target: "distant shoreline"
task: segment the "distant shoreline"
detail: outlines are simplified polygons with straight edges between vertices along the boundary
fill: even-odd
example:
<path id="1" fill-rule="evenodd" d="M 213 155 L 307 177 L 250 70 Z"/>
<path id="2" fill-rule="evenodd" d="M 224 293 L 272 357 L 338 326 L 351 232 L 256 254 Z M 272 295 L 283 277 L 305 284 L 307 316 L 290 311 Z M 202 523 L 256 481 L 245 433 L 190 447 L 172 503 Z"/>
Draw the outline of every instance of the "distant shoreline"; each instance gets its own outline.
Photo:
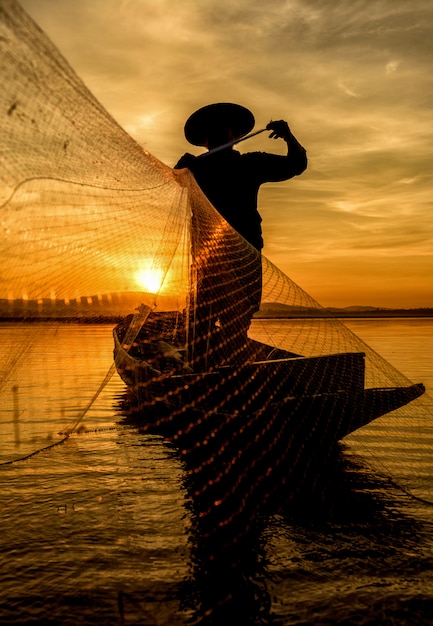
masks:
<path id="1" fill-rule="evenodd" d="M 145 301 L 146 294 L 129 292 L 127 293 L 110 293 L 102 295 L 82 296 L 71 300 L 44 298 L 37 300 L 16 299 L 12 300 L 0 299 L 0 321 L 28 322 L 55 321 L 62 321 L 66 323 L 116 323 L 125 316 L 136 311 L 138 306 Z M 428 318 L 433 317 L 433 307 L 404 309 L 400 308 L 387 308 L 362 305 L 343 307 L 333 307 L 290 305 L 277 302 L 262 302 L 260 309 L 252 319 L 294 319 L 339 318 L 343 319 L 388 318 Z M 162 298 L 159 302 L 162 310 L 167 310 L 176 305 Z"/>
<path id="2" fill-rule="evenodd" d="M 253 320 L 279 320 L 322 319 L 433 319 L 433 309 L 407 309 L 364 311 L 350 311 L 330 309 L 318 309 L 307 312 L 275 313 L 268 311 L 254 315 Z M 127 315 L 73 316 L 46 316 L 42 315 L 38 316 L 20 316 L 14 315 L 10 316 L 0 315 L 0 323 L 12 322 L 16 323 L 20 323 L 24 322 L 28 323 L 59 322 L 66 324 L 76 323 L 81 324 L 117 324 Z"/>

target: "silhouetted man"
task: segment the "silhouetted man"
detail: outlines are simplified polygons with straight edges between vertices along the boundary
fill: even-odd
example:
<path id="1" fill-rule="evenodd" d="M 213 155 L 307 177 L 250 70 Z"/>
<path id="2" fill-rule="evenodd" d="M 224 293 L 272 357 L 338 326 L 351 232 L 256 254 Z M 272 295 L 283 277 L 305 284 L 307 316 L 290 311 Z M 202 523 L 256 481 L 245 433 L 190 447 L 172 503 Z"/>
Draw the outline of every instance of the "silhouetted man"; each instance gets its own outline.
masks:
<path id="1" fill-rule="evenodd" d="M 266 128 L 271 131 L 270 137 L 283 139 L 287 145 L 287 154 L 283 156 L 262 152 L 253 152 L 241 154 L 230 145 L 214 152 L 214 150 L 246 135 L 253 129 L 255 122 L 253 114 L 245 107 L 230 103 L 216 103 L 204 107 L 194 112 L 188 119 L 184 128 L 185 136 L 191 144 L 208 148 L 208 153 L 198 156 L 187 153 L 182 156 L 174 168 L 189 168 L 199 186 L 211 203 L 232 227 L 252 245 L 257 252 L 254 262 L 249 264 L 249 268 L 245 278 L 241 278 L 243 290 L 247 295 L 247 304 L 238 303 L 238 318 L 242 318 L 240 335 L 245 338 L 252 315 L 260 307 L 262 282 L 260 252 L 263 247 L 261 223 L 262 219 L 257 208 L 259 187 L 264 183 L 287 180 L 302 173 L 307 167 L 306 152 L 291 132 L 287 122 L 282 120 L 269 123 Z M 223 327 L 229 325 L 229 315 L 220 311 L 218 315 Z M 200 287 L 202 291 L 207 291 L 207 299 L 211 288 L 210 281 L 204 278 Z M 214 282 L 214 290 L 221 291 L 222 286 Z"/>
<path id="2" fill-rule="evenodd" d="M 287 122 L 281 120 L 272 122 L 267 125 L 273 138 L 282 138 L 286 143 L 288 148 L 286 156 L 257 152 L 242 154 L 230 147 L 212 154 L 205 154 L 198 157 L 185 153 L 174 168 L 188 168 L 193 174 L 199 186 L 219 213 L 248 241 L 258 250 L 262 250 L 263 244 L 261 228 L 261 218 L 257 208 L 258 190 L 263 183 L 287 180 L 302 173 L 307 167 L 306 152 L 291 132 Z M 218 103 L 203 107 L 191 115 L 187 121 L 184 129 L 187 140 L 194 145 L 207 147 L 209 151 L 235 139 L 239 139 L 251 131 L 255 123 L 253 114 L 247 109 L 239 105 L 228 103 Z"/>

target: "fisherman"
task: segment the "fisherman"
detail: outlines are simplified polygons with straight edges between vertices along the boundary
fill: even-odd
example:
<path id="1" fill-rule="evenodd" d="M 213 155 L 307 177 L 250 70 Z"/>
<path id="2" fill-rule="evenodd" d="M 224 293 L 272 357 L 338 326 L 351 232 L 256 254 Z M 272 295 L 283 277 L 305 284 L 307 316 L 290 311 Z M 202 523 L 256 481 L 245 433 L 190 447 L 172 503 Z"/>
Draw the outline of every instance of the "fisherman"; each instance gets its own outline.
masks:
<path id="1" fill-rule="evenodd" d="M 271 131 L 270 138 L 281 138 L 287 143 L 287 156 L 258 152 L 241 154 L 231 145 L 222 150 L 213 151 L 225 144 L 242 138 L 253 129 L 255 122 L 253 114 L 245 107 L 230 103 L 218 103 L 206 106 L 193 113 L 186 122 L 184 129 L 186 139 L 193 145 L 206 147 L 210 152 L 197 157 L 187 153 L 181 157 L 175 168 L 188 168 L 193 174 L 198 184 L 211 203 L 235 230 L 259 251 L 263 248 L 261 224 L 262 219 L 257 209 L 257 203 L 259 187 L 264 183 L 283 181 L 301 174 L 307 167 L 306 151 L 293 135 L 286 121 L 270 121 L 266 128 Z"/>
<path id="2" fill-rule="evenodd" d="M 209 151 L 198 157 L 186 152 L 175 165 L 176 169 L 186 168 L 190 170 L 199 186 L 211 203 L 232 227 L 250 243 L 257 252 L 253 272 L 250 271 L 249 285 L 242 285 L 248 293 L 248 303 L 242 315 L 244 330 L 248 328 L 253 313 L 258 310 L 261 299 L 262 283 L 261 260 L 260 254 L 263 247 L 261 223 L 262 219 L 257 208 L 259 187 L 264 183 L 287 180 L 302 173 L 307 167 L 306 151 L 292 133 L 286 121 L 282 120 L 269 122 L 265 129 L 271 131 L 269 138 L 281 138 L 287 143 L 287 156 L 260 152 L 241 153 L 233 148 L 236 143 L 251 132 L 255 124 L 254 116 L 248 109 L 240 105 L 231 103 L 218 103 L 208 105 L 195 111 L 186 121 L 184 129 L 185 137 L 192 145 L 206 147 Z"/>

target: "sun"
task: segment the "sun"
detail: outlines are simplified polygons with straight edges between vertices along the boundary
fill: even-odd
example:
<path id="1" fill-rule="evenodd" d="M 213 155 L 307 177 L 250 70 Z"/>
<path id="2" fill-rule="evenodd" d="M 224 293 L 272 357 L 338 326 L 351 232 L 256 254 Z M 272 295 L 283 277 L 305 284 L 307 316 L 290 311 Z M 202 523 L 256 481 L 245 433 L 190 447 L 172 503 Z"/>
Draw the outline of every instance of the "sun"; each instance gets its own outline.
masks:
<path id="1" fill-rule="evenodd" d="M 150 293 L 158 293 L 161 287 L 163 280 L 163 271 L 160 269 L 151 268 L 147 269 L 141 269 L 136 271 L 134 275 L 134 279 L 139 287 Z"/>

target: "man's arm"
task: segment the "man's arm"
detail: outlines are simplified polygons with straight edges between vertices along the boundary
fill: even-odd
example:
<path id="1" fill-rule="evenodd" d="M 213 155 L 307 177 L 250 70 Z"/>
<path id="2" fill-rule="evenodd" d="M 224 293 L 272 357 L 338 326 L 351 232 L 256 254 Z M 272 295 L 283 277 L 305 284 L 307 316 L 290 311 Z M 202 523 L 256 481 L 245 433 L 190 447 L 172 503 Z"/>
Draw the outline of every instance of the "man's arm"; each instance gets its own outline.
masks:
<path id="1" fill-rule="evenodd" d="M 286 121 L 282 120 L 277 121 L 271 121 L 266 127 L 267 129 L 272 131 L 269 137 L 274 139 L 281 138 L 287 143 L 288 149 L 287 155 L 290 159 L 294 174 L 294 175 L 298 175 L 305 171 L 308 162 L 305 149 L 298 141 L 291 131 Z"/>

